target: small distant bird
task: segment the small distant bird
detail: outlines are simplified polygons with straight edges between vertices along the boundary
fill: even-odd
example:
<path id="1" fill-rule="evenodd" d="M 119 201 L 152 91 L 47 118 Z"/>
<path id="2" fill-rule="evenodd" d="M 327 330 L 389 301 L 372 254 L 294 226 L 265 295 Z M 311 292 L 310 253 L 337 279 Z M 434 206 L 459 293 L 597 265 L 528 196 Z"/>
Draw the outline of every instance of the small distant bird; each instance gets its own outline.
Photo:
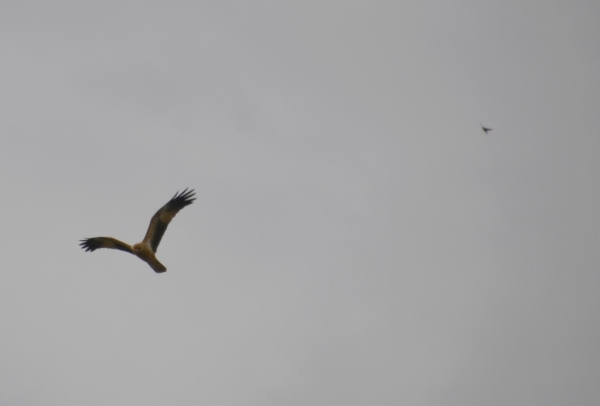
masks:
<path id="1" fill-rule="evenodd" d="M 135 255 L 144 261 L 148 263 L 153 270 L 158 273 L 166 272 L 167 268 L 157 260 L 155 254 L 162 237 L 166 230 L 168 225 L 176 214 L 184 207 L 193 203 L 195 192 L 186 188 L 183 192 L 174 194 L 176 195 L 160 209 L 155 214 L 152 218 L 146 234 L 143 241 L 132 246 L 111 237 L 97 237 L 81 240 L 80 245 L 86 251 L 93 251 L 100 248 L 108 248 L 121 250 Z"/>
<path id="2" fill-rule="evenodd" d="M 491 130 L 493 129 L 489 128 L 484 127 L 481 123 L 481 127 L 486 134 L 488 134 L 489 131 L 493 131 Z"/>

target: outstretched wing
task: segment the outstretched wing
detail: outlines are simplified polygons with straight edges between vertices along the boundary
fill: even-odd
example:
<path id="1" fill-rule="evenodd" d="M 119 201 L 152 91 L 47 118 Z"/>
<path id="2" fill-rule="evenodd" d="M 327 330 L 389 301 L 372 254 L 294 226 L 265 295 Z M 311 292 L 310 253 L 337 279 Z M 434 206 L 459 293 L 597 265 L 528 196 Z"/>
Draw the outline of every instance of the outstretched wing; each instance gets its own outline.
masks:
<path id="1" fill-rule="evenodd" d="M 132 247 L 125 243 L 113 238 L 109 237 L 96 237 L 92 238 L 81 240 L 80 246 L 86 251 L 93 251 L 100 248 L 107 248 L 116 249 L 131 253 L 133 254 L 133 250 Z"/>
<path id="2" fill-rule="evenodd" d="M 176 214 L 183 208 L 188 205 L 192 204 L 195 199 L 195 193 L 193 189 L 188 191 L 187 187 L 183 192 L 175 194 L 173 198 L 160 209 L 155 214 L 152 218 L 148 229 L 143 241 L 150 244 L 153 252 L 156 252 L 159 244 L 166 230 L 168 225 Z"/>

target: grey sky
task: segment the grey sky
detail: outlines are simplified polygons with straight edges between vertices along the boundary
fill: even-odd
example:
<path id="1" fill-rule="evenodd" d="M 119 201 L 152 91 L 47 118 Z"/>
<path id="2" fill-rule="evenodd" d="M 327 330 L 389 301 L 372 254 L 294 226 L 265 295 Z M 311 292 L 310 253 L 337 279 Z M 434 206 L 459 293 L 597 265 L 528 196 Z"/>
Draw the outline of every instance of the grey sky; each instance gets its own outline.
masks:
<path id="1" fill-rule="evenodd" d="M 508 405 L 588 405 L 600 403 L 599 230 L 600 3 L 592 1 L 322 1 L 146 2 L 4 1 L 0 7 L 0 181 L 4 194 L 2 202 L 0 297 L 0 404 L 13 405 Z M 159 276 L 135 256 L 108 250 L 85 253 L 77 246 L 80 238 L 107 235 L 132 243 L 142 240 L 151 215 L 178 190 L 195 187 L 199 199 L 174 218 L 156 255 L 169 271 Z M 479 123 L 494 129 L 485 136 Z"/>

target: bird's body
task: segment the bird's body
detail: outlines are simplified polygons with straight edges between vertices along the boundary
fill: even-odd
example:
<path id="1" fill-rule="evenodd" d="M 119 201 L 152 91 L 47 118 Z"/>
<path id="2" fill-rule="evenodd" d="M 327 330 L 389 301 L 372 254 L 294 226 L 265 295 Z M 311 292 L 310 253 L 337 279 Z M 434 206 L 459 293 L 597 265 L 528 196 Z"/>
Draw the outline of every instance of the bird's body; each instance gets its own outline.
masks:
<path id="1" fill-rule="evenodd" d="M 111 237 L 99 237 L 89 238 L 81 241 L 80 246 L 87 251 L 93 251 L 100 248 L 109 248 L 116 249 L 131 253 L 149 264 L 152 269 L 157 273 L 161 273 L 167 270 L 165 266 L 159 262 L 155 255 L 159 244 L 168 225 L 175 215 L 183 208 L 188 205 L 192 204 L 195 199 L 193 189 L 189 191 L 186 189 L 180 193 L 176 193 L 174 197 L 160 209 L 153 216 L 143 241 L 132 246 Z"/>
<path id="2" fill-rule="evenodd" d="M 148 263 L 153 270 L 158 273 L 164 272 L 167 270 L 165 266 L 159 262 L 154 253 L 150 245 L 146 243 L 142 242 L 133 246 L 133 253 L 138 257 Z"/>

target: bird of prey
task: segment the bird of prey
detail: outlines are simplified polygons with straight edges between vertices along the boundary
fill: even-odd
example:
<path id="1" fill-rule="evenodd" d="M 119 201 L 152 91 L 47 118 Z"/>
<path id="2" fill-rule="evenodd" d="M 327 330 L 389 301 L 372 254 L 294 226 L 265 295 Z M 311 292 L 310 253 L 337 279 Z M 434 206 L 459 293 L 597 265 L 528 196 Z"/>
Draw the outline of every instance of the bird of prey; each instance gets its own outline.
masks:
<path id="1" fill-rule="evenodd" d="M 183 192 L 175 194 L 172 199 L 156 212 L 152 218 L 149 226 L 143 241 L 132 246 L 111 237 L 97 237 L 81 240 L 80 245 L 86 251 L 93 251 L 100 248 L 108 248 L 121 250 L 135 255 L 149 264 L 152 269 L 157 273 L 161 273 L 167 270 L 165 266 L 158 261 L 155 255 L 159 244 L 169 224 L 175 215 L 183 208 L 193 203 L 195 192 L 186 188 Z"/>
<path id="2" fill-rule="evenodd" d="M 493 129 L 489 128 L 484 127 L 481 123 L 481 127 L 486 134 L 488 134 L 489 131 L 493 131 L 491 130 Z"/>

